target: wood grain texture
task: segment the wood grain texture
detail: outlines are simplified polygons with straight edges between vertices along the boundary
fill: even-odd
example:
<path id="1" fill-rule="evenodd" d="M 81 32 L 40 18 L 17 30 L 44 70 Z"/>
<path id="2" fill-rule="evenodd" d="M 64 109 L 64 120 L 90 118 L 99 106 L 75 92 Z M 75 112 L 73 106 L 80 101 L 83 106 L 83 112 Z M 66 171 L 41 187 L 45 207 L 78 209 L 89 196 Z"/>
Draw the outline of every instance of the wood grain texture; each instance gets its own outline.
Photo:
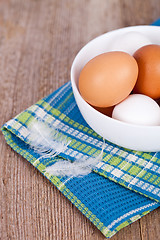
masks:
<path id="1" fill-rule="evenodd" d="M 80 0 L 11 0 L 0 0 L 0 104 L 1 108 L 0 115 L 0 125 L 33 104 L 38 100 L 52 92 L 70 79 L 70 67 L 75 56 L 82 46 L 95 37 L 110 30 L 132 25 L 149 24 L 160 16 L 160 0 L 146 0 L 142 1 L 136 0 Z M 1 133 L 0 152 L 1 152 L 0 161 L 0 239 L 21 240 L 45 239 L 58 240 L 78 240 L 82 239 L 91 240 L 100 240 L 105 238 L 96 227 L 79 212 L 58 190 L 31 165 L 7 146 Z M 123 229 L 111 238 L 113 240 L 156 240 L 160 239 L 160 209 L 158 209 L 139 220 Z"/>

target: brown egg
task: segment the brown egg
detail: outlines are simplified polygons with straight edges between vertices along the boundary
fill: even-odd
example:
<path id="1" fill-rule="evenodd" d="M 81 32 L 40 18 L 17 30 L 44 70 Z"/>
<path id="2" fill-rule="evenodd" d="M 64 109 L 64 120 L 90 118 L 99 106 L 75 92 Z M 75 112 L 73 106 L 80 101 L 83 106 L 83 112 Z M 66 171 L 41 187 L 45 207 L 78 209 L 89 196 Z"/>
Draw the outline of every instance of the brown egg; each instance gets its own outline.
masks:
<path id="1" fill-rule="evenodd" d="M 112 111 L 113 113 L 114 106 L 108 107 L 105 108 L 92 106 L 94 108 L 98 111 L 102 113 L 107 116 L 111 117 L 112 115 Z"/>
<path id="2" fill-rule="evenodd" d="M 159 98 L 155 100 L 160 107 L 160 98 Z"/>
<path id="3" fill-rule="evenodd" d="M 109 107 L 114 105 L 118 103 L 124 99 L 129 95 L 133 88 L 136 82 L 138 74 L 138 66 L 134 58 L 125 52 L 120 52 L 117 51 L 113 52 L 109 52 L 99 55 L 92 59 L 85 65 L 80 74 L 79 81 L 79 89 L 82 96 L 88 103 L 94 106 L 101 107 Z"/>
<path id="4" fill-rule="evenodd" d="M 160 98 L 160 45 L 147 45 L 137 50 L 134 55 L 133 55 L 136 60 L 138 64 L 139 70 L 138 78 L 135 87 L 133 91 L 135 93 L 139 93 L 144 94 L 154 99 Z"/>

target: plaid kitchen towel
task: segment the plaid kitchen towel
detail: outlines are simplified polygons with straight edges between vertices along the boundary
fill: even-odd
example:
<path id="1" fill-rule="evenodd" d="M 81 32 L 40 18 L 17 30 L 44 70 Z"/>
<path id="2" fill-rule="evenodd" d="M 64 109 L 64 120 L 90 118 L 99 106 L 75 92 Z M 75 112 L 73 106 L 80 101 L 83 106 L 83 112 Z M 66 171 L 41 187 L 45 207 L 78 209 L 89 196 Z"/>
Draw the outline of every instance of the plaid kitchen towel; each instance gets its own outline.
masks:
<path id="1" fill-rule="evenodd" d="M 43 174 L 94 224 L 106 237 L 110 237 L 122 228 L 133 222 L 159 206 L 160 198 L 160 153 L 155 153 L 139 152 L 126 149 L 117 146 L 111 143 L 106 141 L 103 156 L 103 160 L 99 162 L 93 172 L 83 177 L 57 177 L 52 175 L 45 171 L 45 168 L 55 163 L 57 157 L 48 159 L 44 158 L 39 158 L 39 155 L 29 145 L 29 124 L 36 119 L 56 128 L 71 141 L 64 152 L 59 154 L 58 158 L 67 159 L 74 161 L 81 158 L 87 159 L 100 153 L 103 145 L 103 139 L 92 130 L 83 119 L 77 107 L 73 94 L 70 81 L 53 93 L 38 102 L 14 118 L 9 121 L 2 127 L 2 131 L 8 144 L 17 152 L 25 158 Z"/>
<path id="2" fill-rule="evenodd" d="M 158 19 L 154 22 L 152 22 L 154 23 L 150 25 L 160 26 L 160 19 Z"/>

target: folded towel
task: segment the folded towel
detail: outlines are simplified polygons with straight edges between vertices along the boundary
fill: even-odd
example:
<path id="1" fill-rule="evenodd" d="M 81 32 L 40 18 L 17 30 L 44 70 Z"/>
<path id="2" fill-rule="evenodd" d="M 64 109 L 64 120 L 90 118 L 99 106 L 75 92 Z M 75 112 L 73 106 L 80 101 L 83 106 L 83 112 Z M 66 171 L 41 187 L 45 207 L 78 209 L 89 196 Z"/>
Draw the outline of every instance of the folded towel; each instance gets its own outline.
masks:
<path id="1" fill-rule="evenodd" d="M 8 144 L 32 164 L 46 177 L 99 229 L 107 237 L 113 236 L 117 231 L 140 218 L 160 205 L 160 153 L 148 153 L 133 151 L 119 147 L 107 141 L 105 142 L 105 146 L 102 138 L 89 127 L 81 115 L 75 101 L 70 81 L 53 93 L 38 102 L 14 118 L 9 121 L 2 127 L 2 131 Z M 64 149 L 51 157 L 48 156 L 44 158 L 31 146 L 30 137 L 30 127 L 32 122 L 37 120 L 46 124 L 51 128 L 55 126 L 58 131 L 68 142 Z M 86 159 L 93 158 L 100 155 L 103 146 L 104 146 L 103 155 L 103 159 L 98 161 L 92 172 L 81 177 L 60 175 L 62 177 L 51 174 L 47 171 L 48 167 L 53 166 L 59 161 L 71 160 L 76 162 L 80 159 Z"/>

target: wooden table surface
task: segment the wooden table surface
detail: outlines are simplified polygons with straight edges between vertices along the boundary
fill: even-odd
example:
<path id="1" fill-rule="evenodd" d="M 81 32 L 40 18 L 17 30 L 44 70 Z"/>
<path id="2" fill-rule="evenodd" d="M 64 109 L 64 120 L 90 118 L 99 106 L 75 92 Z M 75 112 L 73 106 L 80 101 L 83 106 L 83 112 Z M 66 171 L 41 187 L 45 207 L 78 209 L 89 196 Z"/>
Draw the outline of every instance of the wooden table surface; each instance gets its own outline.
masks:
<path id="1" fill-rule="evenodd" d="M 110 30 L 133 25 L 150 24 L 160 16 L 160 0 L 154 0 L 80 0 L 0 0 L 0 108 L 0 125 L 1 125 L 34 103 L 41 98 L 47 95 L 59 87 L 70 79 L 70 67 L 75 56 L 82 46 L 95 37 Z M 98 229 L 88 220 L 44 177 L 30 164 L 7 146 L 1 132 L 0 153 L 0 239 L 31 240 L 39 239 L 46 240 L 50 239 L 57 240 L 90 240 L 105 239 Z M 113 240 L 156 240 L 160 239 L 160 209 L 157 209 L 134 223 L 123 229 L 111 238 Z"/>

